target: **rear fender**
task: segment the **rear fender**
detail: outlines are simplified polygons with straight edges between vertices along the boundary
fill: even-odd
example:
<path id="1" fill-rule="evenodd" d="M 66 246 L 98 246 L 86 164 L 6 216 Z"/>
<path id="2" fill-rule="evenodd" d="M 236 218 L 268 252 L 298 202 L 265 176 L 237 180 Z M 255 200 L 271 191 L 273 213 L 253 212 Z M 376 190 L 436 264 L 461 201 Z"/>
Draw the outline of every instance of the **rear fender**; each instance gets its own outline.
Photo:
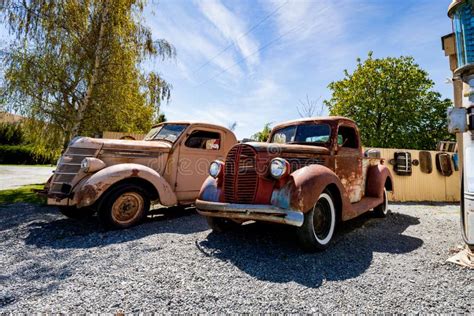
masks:
<path id="1" fill-rule="evenodd" d="M 282 208 L 298 210 L 304 213 L 308 212 L 315 204 L 321 193 L 329 186 L 333 189 L 339 192 L 333 192 L 333 197 L 342 212 L 350 208 L 350 203 L 344 188 L 338 177 L 333 171 L 326 167 L 321 165 L 311 165 L 297 170 L 290 175 L 290 179 L 281 189 L 275 190 L 272 195 L 272 204 Z"/>
<path id="2" fill-rule="evenodd" d="M 118 164 L 107 167 L 93 174 L 88 178 L 73 189 L 74 194 L 73 199 L 73 204 L 75 204 L 79 207 L 89 206 L 96 202 L 109 188 L 120 181 L 130 178 L 141 179 L 146 181 L 155 188 L 159 196 L 160 204 L 167 206 L 177 205 L 177 198 L 168 182 L 158 173 L 154 170 L 143 165 L 130 163 L 126 163 L 124 164 Z"/>
<path id="3" fill-rule="evenodd" d="M 393 179 L 389 169 L 385 165 L 377 164 L 379 165 L 370 166 L 367 172 L 367 176 L 365 194 L 366 196 L 379 198 L 383 197 L 383 190 L 387 183 L 387 191 L 391 191 L 394 192 Z"/>

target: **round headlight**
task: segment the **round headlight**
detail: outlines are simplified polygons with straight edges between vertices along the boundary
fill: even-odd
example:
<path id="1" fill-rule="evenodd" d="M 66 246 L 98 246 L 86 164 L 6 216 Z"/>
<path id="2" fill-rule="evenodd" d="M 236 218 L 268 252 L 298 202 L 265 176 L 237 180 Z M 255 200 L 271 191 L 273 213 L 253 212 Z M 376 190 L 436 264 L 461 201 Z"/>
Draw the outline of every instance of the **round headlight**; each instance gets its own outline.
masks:
<path id="1" fill-rule="evenodd" d="M 270 168 L 270 173 L 274 178 L 279 179 L 285 175 L 288 171 L 288 162 L 285 160 L 281 158 L 275 158 L 271 161 Z"/>
<path id="2" fill-rule="evenodd" d="M 223 163 L 219 161 L 213 161 L 210 165 L 209 169 L 209 173 L 213 178 L 217 178 L 220 174 L 222 170 L 222 167 Z"/>
<path id="3" fill-rule="evenodd" d="M 81 163 L 81 170 L 84 172 L 88 172 L 90 166 L 90 162 L 88 158 L 84 158 Z"/>

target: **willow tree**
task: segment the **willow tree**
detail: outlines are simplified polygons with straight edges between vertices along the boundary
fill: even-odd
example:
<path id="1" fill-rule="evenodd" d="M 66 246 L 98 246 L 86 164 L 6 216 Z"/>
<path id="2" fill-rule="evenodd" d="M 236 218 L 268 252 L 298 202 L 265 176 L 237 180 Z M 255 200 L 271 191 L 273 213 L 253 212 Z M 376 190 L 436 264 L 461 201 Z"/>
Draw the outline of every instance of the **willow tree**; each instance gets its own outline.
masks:
<path id="1" fill-rule="evenodd" d="M 3 56 L 3 72 L 2 97 L 4 102 L 17 111 L 29 117 L 30 135 L 35 138 L 36 143 L 49 147 L 68 142 L 75 135 L 96 135 L 105 130 L 144 131 L 149 128 L 153 120 L 158 119 L 161 101 L 169 99 L 171 86 L 156 72 L 145 72 L 141 66 L 148 59 L 158 58 L 162 59 L 175 57 L 175 48 L 165 40 L 153 40 L 151 30 L 142 23 L 144 2 L 137 0 L 5 0 L 1 11 L 2 19 L 7 23 L 13 39 Z"/>
<path id="2" fill-rule="evenodd" d="M 366 61 L 357 60 L 357 66 L 353 72 L 344 71 L 345 77 L 341 80 L 330 83 L 329 87 L 332 92 L 332 98 L 324 102 L 329 107 L 330 115 L 340 115 L 350 117 L 356 121 L 360 129 L 362 140 L 365 146 L 417 149 L 434 149 L 437 142 L 451 137 L 447 131 L 446 110 L 453 103 L 448 99 L 442 99 L 440 94 L 433 90 L 434 82 L 429 78 L 428 73 L 419 67 L 412 57 L 387 58 L 375 59 L 370 52 Z"/>

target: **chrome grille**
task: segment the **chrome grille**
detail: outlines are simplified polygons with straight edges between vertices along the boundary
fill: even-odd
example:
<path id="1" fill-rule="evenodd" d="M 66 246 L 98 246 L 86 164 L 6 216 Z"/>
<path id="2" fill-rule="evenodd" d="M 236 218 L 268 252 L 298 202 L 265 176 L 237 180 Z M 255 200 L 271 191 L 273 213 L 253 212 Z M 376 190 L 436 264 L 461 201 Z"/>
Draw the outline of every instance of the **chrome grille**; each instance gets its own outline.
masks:
<path id="1" fill-rule="evenodd" d="M 227 156 L 224 171 L 224 194 L 226 202 L 233 203 L 240 203 L 244 204 L 253 203 L 257 189 L 258 178 L 256 164 L 256 153 L 254 149 L 247 145 L 240 145 L 232 148 L 229 152 Z"/>
<path id="2" fill-rule="evenodd" d="M 86 148 L 68 147 L 63 155 L 60 160 L 57 166 L 52 180 L 50 189 L 50 193 L 57 194 L 65 194 L 70 193 L 62 191 L 63 185 L 72 185 L 74 179 L 79 171 L 82 160 L 86 157 L 95 157 L 97 153 L 98 149 L 92 148 Z"/>

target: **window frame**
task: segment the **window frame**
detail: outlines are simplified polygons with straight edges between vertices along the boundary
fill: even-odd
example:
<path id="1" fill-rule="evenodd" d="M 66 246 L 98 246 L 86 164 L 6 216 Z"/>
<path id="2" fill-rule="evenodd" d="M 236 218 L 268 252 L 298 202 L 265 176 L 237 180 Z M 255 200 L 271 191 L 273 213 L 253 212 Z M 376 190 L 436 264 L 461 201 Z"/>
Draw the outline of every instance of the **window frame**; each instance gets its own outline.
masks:
<path id="1" fill-rule="evenodd" d="M 192 130 L 186 135 L 186 139 L 182 142 L 183 146 L 184 147 L 188 150 L 194 150 L 210 152 L 217 152 L 222 150 L 223 140 L 223 135 L 220 131 L 204 129 L 202 128 L 196 128 Z M 212 149 L 192 147 L 188 146 L 187 142 L 194 136 L 192 135 L 198 132 L 213 133 L 217 135 L 220 138 L 216 138 L 219 140 L 219 148 L 217 149 Z M 209 138 L 207 141 L 212 139 L 213 138 Z"/>

